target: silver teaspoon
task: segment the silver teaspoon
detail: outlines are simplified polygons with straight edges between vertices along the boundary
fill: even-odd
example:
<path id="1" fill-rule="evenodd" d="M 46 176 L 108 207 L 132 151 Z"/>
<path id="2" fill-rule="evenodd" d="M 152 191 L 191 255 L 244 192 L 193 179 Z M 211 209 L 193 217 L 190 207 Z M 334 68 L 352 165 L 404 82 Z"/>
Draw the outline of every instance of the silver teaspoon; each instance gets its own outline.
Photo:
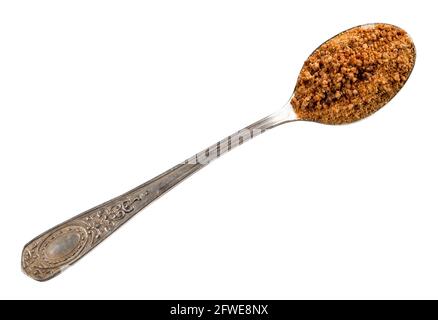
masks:
<path id="1" fill-rule="evenodd" d="M 394 26 L 383 24 L 374 24 L 353 28 L 343 32 L 322 44 L 306 61 L 299 76 L 293 95 L 286 105 L 277 112 L 238 131 L 147 182 L 123 194 L 74 217 L 48 230 L 25 245 L 22 254 L 22 270 L 35 280 L 44 281 L 51 279 L 83 257 L 145 207 L 175 186 L 216 159 L 243 143 L 268 130 L 285 123 L 301 120 L 330 124 L 350 123 L 363 118 L 378 110 L 392 98 L 405 83 L 412 70 L 415 59 L 415 50 L 411 40 L 404 31 Z M 364 88 L 371 88 L 372 93 L 366 92 Z"/>

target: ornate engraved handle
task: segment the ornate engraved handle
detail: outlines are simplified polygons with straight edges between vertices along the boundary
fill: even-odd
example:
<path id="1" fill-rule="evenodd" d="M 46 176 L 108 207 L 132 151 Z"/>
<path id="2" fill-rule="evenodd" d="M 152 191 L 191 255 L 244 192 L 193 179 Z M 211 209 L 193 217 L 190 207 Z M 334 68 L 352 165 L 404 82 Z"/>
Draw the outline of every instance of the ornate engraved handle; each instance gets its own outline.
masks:
<path id="1" fill-rule="evenodd" d="M 183 180 L 226 152 L 270 128 L 294 120 L 292 108 L 287 104 L 282 110 L 251 125 L 220 141 L 153 179 L 122 195 L 89 210 L 45 232 L 25 245 L 22 255 L 22 268 L 25 273 L 34 279 L 40 281 L 49 280 L 83 257 L 122 225 L 149 204 Z"/>
<path id="2" fill-rule="evenodd" d="M 45 232 L 25 245 L 22 255 L 22 268 L 25 273 L 34 279 L 40 281 L 46 281 L 57 275 L 89 252 L 142 209 L 184 179 L 201 168 L 202 164 L 193 164 L 183 163 L 142 185 L 124 194 L 85 212 Z"/>

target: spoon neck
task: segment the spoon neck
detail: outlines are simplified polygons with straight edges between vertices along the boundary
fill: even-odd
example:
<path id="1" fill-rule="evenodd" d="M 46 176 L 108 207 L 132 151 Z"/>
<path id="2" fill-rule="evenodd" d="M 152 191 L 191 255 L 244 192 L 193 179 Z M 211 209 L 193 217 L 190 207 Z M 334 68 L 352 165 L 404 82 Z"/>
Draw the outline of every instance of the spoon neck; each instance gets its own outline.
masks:
<path id="1" fill-rule="evenodd" d="M 186 164 L 200 164 L 205 165 L 216 159 L 247 141 L 248 141 L 266 131 L 282 124 L 298 120 L 297 116 L 293 110 L 292 106 L 289 102 L 278 111 L 242 129 L 214 144 L 208 148 L 201 151 L 185 161 Z"/>
<path id="2" fill-rule="evenodd" d="M 293 110 L 291 103 L 287 102 L 281 109 L 274 113 L 254 123 L 245 128 L 251 130 L 258 130 L 265 131 L 273 128 L 282 124 L 298 120 L 296 113 Z"/>

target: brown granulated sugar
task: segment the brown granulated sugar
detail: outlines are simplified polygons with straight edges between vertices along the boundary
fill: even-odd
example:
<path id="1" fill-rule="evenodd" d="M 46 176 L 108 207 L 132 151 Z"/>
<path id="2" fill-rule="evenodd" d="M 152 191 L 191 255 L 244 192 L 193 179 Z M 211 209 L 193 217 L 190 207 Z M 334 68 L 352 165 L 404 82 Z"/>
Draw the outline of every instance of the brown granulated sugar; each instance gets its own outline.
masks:
<path id="1" fill-rule="evenodd" d="M 374 24 L 354 28 L 346 31 L 329 40 L 319 47 L 306 61 L 299 75 L 296 87 L 291 102 L 294 110 L 300 119 L 314 121 L 327 124 L 347 124 L 365 118 L 378 110 L 388 102 L 402 87 L 408 78 L 413 68 L 415 60 L 415 47 L 409 35 L 403 30 L 395 26 L 384 24 Z"/>

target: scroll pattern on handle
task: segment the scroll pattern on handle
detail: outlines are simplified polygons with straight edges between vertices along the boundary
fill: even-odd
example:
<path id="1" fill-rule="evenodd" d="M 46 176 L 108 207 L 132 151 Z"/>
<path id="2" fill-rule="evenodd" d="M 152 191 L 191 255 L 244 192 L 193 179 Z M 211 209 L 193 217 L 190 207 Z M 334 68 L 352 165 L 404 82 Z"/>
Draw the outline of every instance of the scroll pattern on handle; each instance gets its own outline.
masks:
<path id="1" fill-rule="evenodd" d="M 146 189 L 146 187 L 116 198 L 104 204 L 94 208 L 50 230 L 31 241 L 23 248 L 22 263 L 22 267 L 24 272 L 36 280 L 41 281 L 48 280 L 55 276 L 74 263 L 91 250 L 140 210 L 142 209 L 149 193 Z"/>

